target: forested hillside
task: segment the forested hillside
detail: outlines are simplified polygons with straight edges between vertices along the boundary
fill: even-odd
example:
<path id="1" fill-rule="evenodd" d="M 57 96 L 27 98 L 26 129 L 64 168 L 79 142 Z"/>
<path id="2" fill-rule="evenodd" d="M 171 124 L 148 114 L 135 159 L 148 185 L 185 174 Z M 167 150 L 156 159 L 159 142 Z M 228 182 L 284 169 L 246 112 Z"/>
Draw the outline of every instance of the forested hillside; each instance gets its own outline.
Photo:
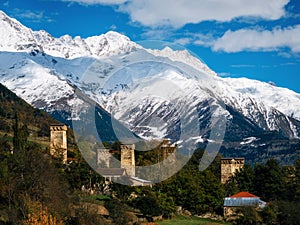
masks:
<path id="1" fill-rule="evenodd" d="M 55 123 L 59 123 L 46 113 L 38 109 L 34 108 L 27 103 L 0 83 L 0 132 L 8 135 L 13 132 L 12 125 L 13 125 L 15 116 L 18 115 L 20 123 L 27 126 L 31 136 L 36 136 L 42 137 L 45 136 L 49 136 L 49 125 Z"/>
<path id="2" fill-rule="evenodd" d="M 199 162 L 204 150 L 197 150 L 186 165 L 178 173 L 166 180 L 151 187 L 136 187 L 126 186 L 115 183 L 109 184 L 98 174 L 87 165 L 69 134 L 69 139 L 72 145 L 72 158 L 66 165 L 52 158 L 48 153 L 47 145 L 49 125 L 57 122 L 45 113 L 33 108 L 0 84 L 0 120 L 1 124 L 0 129 L 0 224 L 31 224 L 38 225 L 45 224 L 58 225 L 62 224 L 69 225 L 78 224 L 101 225 L 112 224 L 121 225 L 140 224 L 137 217 L 150 218 L 158 216 L 167 219 L 177 215 L 179 206 L 184 216 L 209 214 L 222 219 L 224 198 L 240 191 L 248 191 L 260 197 L 269 204 L 264 210 L 258 212 L 253 208 L 241 208 L 242 216 L 236 219 L 236 224 L 298 224 L 299 220 L 300 180 L 300 164 L 298 159 L 293 166 L 282 166 L 275 160 L 271 159 L 265 164 L 257 164 L 252 167 L 247 165 L 224 186 L 220 181 L 220 163 L 221 155 L 217 156 L 214 162 L 204 171 L 199 171 Z M 150 165 L 155 163 L 163 157 L 160 151 L 155 150 L 136 154 L 137 165 Z M 106 143 L 106 147 L 116 150 L 121 143 Z"/>

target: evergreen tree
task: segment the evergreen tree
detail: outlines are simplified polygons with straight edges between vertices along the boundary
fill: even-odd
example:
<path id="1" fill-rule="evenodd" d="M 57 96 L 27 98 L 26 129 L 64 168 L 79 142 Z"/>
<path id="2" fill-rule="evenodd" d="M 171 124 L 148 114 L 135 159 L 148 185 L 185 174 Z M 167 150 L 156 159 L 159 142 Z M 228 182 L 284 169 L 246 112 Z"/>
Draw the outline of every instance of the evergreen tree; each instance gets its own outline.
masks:
<path id="1" fill-rule="evenodd" d="M 22 152 L 24 151 L 26 147 L 27 139 L 29 135 L 28 129 L 26 125 L 22 125 L 24 126 L 20 127 L 19 115 L 16 112 L 15 115 L 15 119 L 13 127 L 14 133 L 13 139 L 14 151 L 17 152 Z"/>
<path id="2" fill-rule="evenodd" d="M 277 160 L 273 159 L 271 159 L 267 161 L 266 165 L 259 165 L 261 164 L 256 165 L 254 170 L 255 174 L 254 185 L 255 194 L 263 198 L 264 200 L 269 201 L 281 199 L 285 197 L 284 184 L 284 178 L 282 170 Z"/>
<path id="3" fill-rule="evenodd" d="M 295 180 L 294 195 L 295 201 L 300 201 L 300 158 L 298 159 L 297 159 L 294 166 L 295 168 Z"/>

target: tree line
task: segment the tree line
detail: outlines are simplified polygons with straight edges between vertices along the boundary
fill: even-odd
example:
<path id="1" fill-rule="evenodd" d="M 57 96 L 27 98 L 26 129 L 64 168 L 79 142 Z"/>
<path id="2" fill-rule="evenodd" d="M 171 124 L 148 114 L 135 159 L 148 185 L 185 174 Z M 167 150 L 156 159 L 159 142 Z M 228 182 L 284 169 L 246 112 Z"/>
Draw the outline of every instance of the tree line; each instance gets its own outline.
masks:
<path id="1" fill-rule="evenodd" d="M 300 207 L 299 203 L 300 197 L 300 159 L 297 160 L 293 166 L 281 166 L 275 159 L 270 159 L 264 164 L 246 165 L 238 172 L 224 185 L 220 183 L 220 169 L 221 155 L 217 156 L 214 162 L 205 171 L 199 171 L 199 161 L 203 154 L 204 150 L 197 150 L 186 165 L 172 177 L 151 187 L 136 187 L 126 186 L 116 183 L 111 184 L 107 199 L 100 202 L 110 211 L 110 220 L 115 224 L 133 224 L 131 212 L 139 213 L 147 217 L 157 216 L 161 215 L 165 218 L 170 218 L 175 215 L 179 206 L 192 214 L 199 215 L 207 213 L 222 215 L 224 198 L 241 191 L 247 191 L 258 196 L 269 204 L 264 210 L 258 212 L 253 208 L 242 208 L 242 216 L 236 219 L 235 223 L 240 224 L 298 224 L 300 220 L 299 213 Z M 46 150 L 38 144 L 28 141 L 28 127 L 20 122 L 18 116 L 15 117 L 13 128 L 13 141 L 6 138 L 0 138 L 0 224 L 43 224 L 39 221 L 52 221 L 48 224 L 108 224 L 107 219 L 88 211 L 81 207 L 83 196 L 81 186 L 90 187 L 96 184 L 100 186 L 106 185 L 103 177 L 93 171 L 81 156 L 78 148 L 73 154 L 78 160 L 63 166 L 59 160 L 51 158 Z M 157 157 L 162 158 L 161 152 L 155 150 L 137 155 L 137 162 L 141 164 L 152 164 L 157 162 Z M 121 143 L 113 143 L 114 148 Z M 13 144 L 13 155 L 10 149 Z"/>

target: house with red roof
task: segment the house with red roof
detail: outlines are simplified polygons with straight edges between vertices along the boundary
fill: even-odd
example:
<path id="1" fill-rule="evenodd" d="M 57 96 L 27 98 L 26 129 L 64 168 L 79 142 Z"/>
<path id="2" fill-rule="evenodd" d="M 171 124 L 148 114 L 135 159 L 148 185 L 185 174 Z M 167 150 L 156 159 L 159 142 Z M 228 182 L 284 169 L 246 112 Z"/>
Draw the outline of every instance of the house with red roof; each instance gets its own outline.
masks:
<path id="1" fill-rule="evenodd" d="M 223 208 L 224 210 L 224 216 L 228 217 L 236 214 L 239 207 L 244 207 L 251 206 L 257 208 L 258 210 L 263 208 L 266 206 L 266 202 L 262 201 L 259 197 L 247 192 L 240 192 L 238 193 L 233 195 L 229 197 L 225 197 L 224 202 Z"/>

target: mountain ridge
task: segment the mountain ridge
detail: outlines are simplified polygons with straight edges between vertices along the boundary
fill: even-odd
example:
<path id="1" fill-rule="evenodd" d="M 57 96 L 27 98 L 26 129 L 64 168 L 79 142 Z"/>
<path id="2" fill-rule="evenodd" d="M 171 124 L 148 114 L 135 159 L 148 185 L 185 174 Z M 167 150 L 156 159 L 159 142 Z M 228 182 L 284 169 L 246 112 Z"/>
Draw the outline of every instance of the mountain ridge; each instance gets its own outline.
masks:
<path id="1" fill-rule="evenodd" d="M 246 143 L 249 138 L 270 132 L 285 139 L 300 139 L 300 94 L 284 88 L 275 87 L 267 83 L 245 78 L 226 78 L 218 77 L 209 67 L 186 51 L 176 51 L 167 47 L 161 50 L 146 49 L 133 42 L 125 36 L 112 31 L 102 35 L 84 39 L 77 37 L 64 36 L 56 39 L 44 31 L 33 31 L 12 19 L 1 12 L 0 25 L 0 30 L 13 37 L 7 45 L 7 37 L 0 36 L 5 39 L 0 46 L 0 81 L 32 105 L 42 109 L 57 116 L 67 122 L 73 119 L 80 119 L 80 113 L 84 104 L 83 99 L 73 98 L 76 88 L 97 103 L 103 109 L 114 116 L 130 129 L 143 138 L 170 138 L 175 142 L 180 141 L 180 132 L 188 129 L 190 124 L 183 125 L 183 121 L 192 121 L 200 126 L 190 133 L 192 139 L 207 140 L 213 116 L 219 111 L 227 120 L 227 132 L 236 137 L 235 143 Z M 143 96 L 149 89 L 154 90 L 151 94 L 161 94 L 155 98 Z M 20 30 L 15 33 L 15 26 L 5 30 L 9 24 L 14 24 Z M 250 129 L 244 132 L 243 126 Z M 22 30 L 24 35 L 18 36 Z M 72 114 L 72 109 L 78 112 Z M 250 141 L 246 146 L 251 147 Z M 238 144 L 244 148 L 245 144 Z"/>

